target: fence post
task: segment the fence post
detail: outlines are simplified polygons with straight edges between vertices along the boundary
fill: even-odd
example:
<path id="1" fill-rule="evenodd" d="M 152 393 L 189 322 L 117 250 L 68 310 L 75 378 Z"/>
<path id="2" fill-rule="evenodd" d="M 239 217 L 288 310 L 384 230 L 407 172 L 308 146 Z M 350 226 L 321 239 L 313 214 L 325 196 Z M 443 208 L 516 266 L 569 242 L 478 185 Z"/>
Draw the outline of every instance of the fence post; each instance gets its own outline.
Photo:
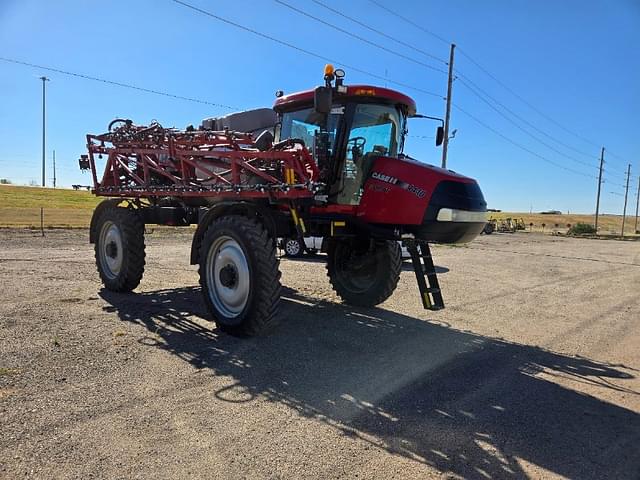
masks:
<path id="1" fill-rule="evenodd" d="M 44 231 L 44 210 L 42 206 L 40 209 L 40 218 L 41 234 L 43 238 L 45 236 Z"/>

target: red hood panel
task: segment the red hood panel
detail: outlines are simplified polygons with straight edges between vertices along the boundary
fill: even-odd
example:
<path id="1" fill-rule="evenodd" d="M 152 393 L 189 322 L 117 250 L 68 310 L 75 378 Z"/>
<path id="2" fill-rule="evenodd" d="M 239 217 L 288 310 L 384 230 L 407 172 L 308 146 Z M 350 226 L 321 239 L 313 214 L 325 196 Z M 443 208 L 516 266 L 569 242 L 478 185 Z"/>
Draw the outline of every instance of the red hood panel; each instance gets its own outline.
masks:
<path id="1" fill-rule="evenodd" d="M 357 211 L 357 216 L 363 220 L 373 223 L 387 223 L 407 225 L 418 225 L 422 223 L 426 209 L 432 194 L 437 184 L 444 180 L 455 181 L 465 183 L 475 183 L 475 180 L 445 169 L 421 163 L 414 160 L 385 157 L 377 157 L 374 162 L 364 186 L 364 193 Z"/>

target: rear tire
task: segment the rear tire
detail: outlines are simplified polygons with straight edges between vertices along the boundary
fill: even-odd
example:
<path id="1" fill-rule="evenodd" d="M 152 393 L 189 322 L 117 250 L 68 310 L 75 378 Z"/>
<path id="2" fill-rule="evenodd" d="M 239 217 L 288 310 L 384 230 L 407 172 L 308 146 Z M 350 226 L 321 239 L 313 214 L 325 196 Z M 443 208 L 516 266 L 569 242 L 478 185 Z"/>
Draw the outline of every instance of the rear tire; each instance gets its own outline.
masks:
<path id="1" fill-rule="evenodd" d="M 95 253 L 97 269 L 104 286 L 109 290 L 117 292 L 129 292 L 138 286 L 144 273 L 145 259 L 144 225 L 138 213 L 134 210 L 124 207 L 119 207 L 114 204 L 105 206 L 98 214 L 99 216 L 96 222 L 96 230 Z"/>
<path id="2" fill-rule="evenodd" d="M 381 303 L 391 296 L 397 285 L 402 267 L 401 249 L 397 241 L 384 241 L 332 240 L 328 246 L 327 272 L 330 282 L 334 290 L 345 303 L 356 306 L 371 307 Z"/>
<path id="3" fill-rule="evenodd" d="M 241 216 L 229 215 L 213 221 L 204 235 L 199 252 L 199 267 L 200 283 L 205 302 L 217 325 L 221 330 L 234 335 L 260 335 L 270 332 L 276 325 L 278 320 L 276 314 L 281 290 L 279 265 L 276 255 L 275 243 L 268 234 L 265 228 L 258 221 Z"/>

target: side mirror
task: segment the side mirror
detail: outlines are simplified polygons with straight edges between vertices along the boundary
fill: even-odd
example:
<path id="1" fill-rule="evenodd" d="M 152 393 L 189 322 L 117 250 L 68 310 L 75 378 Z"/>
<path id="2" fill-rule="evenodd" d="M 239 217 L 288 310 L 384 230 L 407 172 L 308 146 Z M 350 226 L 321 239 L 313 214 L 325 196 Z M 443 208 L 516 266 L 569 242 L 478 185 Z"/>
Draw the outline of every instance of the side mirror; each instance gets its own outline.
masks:
<path id="1" fill-rule="evenodd" d="M 436 136 L 436 146 L 438 146 L 442 145 L 444 138 L 444 128 L 443 126 L 439 126 L 437 127 Z"/>
<path id="2" fill-rule="evenodd" d="M 331 112 L 332 104 L 332 89 L 328 87 L 321 86 L 316 88 L 314 94 L 314 105 L 315 111 L 321 114 L 328 114 Z"/>

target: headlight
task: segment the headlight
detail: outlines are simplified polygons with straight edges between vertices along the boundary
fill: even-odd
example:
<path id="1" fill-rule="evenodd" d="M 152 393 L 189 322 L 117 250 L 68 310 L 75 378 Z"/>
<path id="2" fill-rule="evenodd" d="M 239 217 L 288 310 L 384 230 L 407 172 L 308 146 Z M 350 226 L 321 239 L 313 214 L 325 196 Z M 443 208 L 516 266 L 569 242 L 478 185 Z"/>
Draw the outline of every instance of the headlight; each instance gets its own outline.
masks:
<path id="1" fill-rule="evenodd" d="M 437 217 L 437 221 L 446 222 L 459 222 L 482 223 L 486 222 L 486 212 L 478 212 L 445 208 L 439 210 Z"/>

